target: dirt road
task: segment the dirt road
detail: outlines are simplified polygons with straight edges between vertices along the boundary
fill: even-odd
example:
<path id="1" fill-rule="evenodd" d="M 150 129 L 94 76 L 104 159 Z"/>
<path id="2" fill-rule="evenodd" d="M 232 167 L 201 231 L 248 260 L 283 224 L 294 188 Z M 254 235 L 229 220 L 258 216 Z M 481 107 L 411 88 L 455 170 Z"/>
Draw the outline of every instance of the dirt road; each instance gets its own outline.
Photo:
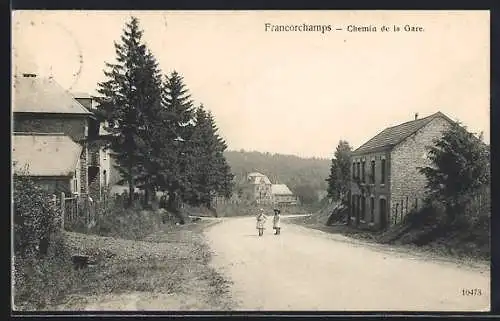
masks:
<path id="1" fill-rule="evenodd" d="M 291 224 L 282 223 L 282 235 L 274 236 L 270 219 L 263 237 L 257 237 L 254 218 L 250 217 L 240 218 L 229 218 L 205 231 L 214 252 L 213 265 L 234 282 L 232 290 L 233 298 L 239 305 L 234 310 L 319 310 L 342 311 L 379 311 L 383 310 L 402 311 L 488 311 L 490 307 L 490 276 L 488 267 L 473 269 L 451 263 L 431 261 L 407 254 L 373 247 L 358 241 Z M 462 289 L 480 289 L 481 295 L 463 296 Z"/>

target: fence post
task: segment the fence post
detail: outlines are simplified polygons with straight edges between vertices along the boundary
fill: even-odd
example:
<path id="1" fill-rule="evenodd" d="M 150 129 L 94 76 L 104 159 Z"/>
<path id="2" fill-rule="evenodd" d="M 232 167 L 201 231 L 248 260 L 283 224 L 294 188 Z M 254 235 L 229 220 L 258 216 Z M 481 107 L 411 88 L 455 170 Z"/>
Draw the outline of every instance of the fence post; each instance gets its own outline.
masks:
<path id="1" fill-rule="evenodd" d="M 61 204 L 60 202 L 61 208 L 61 229 L 64 230 L 65 224 L 65 193 L 63 192 L 61 192 Z"/>

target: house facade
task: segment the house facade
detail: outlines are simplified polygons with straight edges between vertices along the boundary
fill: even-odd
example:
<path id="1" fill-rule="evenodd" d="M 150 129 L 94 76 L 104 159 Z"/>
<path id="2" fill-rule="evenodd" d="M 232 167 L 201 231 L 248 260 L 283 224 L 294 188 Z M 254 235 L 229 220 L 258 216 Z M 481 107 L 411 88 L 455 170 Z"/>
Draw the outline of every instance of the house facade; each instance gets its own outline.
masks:
<path id="1" fill-rule="evenodd" d="M 273 202 L 275 205 L 282 206 L 291 206 L 296 205 L 298 204 L 298 200 L 297 198 L 288 187 L 287 185 L 283 184 L 272 184 L 271 188 L 272 192 Z"/>
<path id="2" fill-rule="evenodd" d="M 271 188 L 272 184 L 268 177 L 261 173 L 257 172 L 253 172 L 248 174 L 246 180 L 248 188 L 247 190 L 249 194 L 250 200 L 258 204 L 272 204 L 272 192 Z"/>
<path id="3" fill-rule="evenodd" d="M 427 117 L 419 119 L 415 116 L 415 120 L 387 128 L 356 149 L 351 156 L 351 187 L 349 195 L 350 199 L 350 218 L 356 225 L 384 229 L 394 224 L 398 224 L 409 211 L 421 205 L 425 195 L 426 177 L 419 172 L 419 167 L 431 165 L 427 155 L 427 147 L 433 145 L 435 140 L 442 136 L 443 132 L 453 121 L 440 112 L 438 112 Z"/>
<path id="4" fill-rule="evenodd" d="M 14 133 L 12 137 L 12 157 L 14 173 L 32 178 L 46 191 L 52 194 L 59 194 L 63 191 L 67 196 L 80 191 L 80 156 L 82 152 L 82 146 L 63 134 L 19 133 Z"/>
<path id="5" fill-rule="evenodd" d="M 92 112 L 59 85 L 54 79 L 41 77 L 35 74 L 29 74 L 16 75 L 14 79 L 13 102 L 13 131 L 17 133 L 29 133 L 33 135 L 63 134 L 68 137 L 74 142 L 81 146 L 81 151 L 79 157 L 77 177 L 76 177 L 78 189 L 72 191 L 83 196 L 90 195 L 97 199 L 101 196 L 89 191 L 89 178 L 92 174 L 92 160 L 89 154 L 89 145 L 92 141 L 93 136 L 91 124 L 95 124 L 96 120 Z M 47 142 L 48 145 L 54 142 Z"/>
<path id="6" fill-rule="evenodd" d="M 104 148 L 104 143 L 99 140 L 100 135 L 106 134 L 103 123 L 94 118 L 90 118 L 88 122 L 88 142 L 88 177 L 89 193 L 93 198 L 101 199 L 110 186 L 111 162 L 109 150 Z M 79 103 L 92 113 L 95 111 L 94 101 L 92 97 L 86 93 L 74 93 L 73 96 Z"/>

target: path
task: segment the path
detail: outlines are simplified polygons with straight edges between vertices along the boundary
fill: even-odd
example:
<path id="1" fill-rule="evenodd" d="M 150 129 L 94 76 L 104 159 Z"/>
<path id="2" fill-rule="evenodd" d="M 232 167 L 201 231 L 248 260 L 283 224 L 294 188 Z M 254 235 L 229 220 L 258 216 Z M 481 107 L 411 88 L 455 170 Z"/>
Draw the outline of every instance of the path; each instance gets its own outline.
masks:
<path id="1" fill-rule="evenodd" d="M 341 236 L 326 233 L 291 224 L 283 224 L 281 236 L 274 236 L 271 226 L 272 217 L 268 221 L 264 236 L 260 239 L 256 234 L 254 217 L 227 218 L 205 232 L 214 252 L 213 265 L 233 281 L 233 297 L 239 304 L 236 310 L 319 310 L 344 311 L 488 311 L 490 304 L 490 286 L 489 269 L 477 270 L 458 266 L 451 263 L 426 261 L 414 256 L 379 250 Z M 481 289 L 482 296 L 465 296 L 461 293 L 464 288 Z"/>

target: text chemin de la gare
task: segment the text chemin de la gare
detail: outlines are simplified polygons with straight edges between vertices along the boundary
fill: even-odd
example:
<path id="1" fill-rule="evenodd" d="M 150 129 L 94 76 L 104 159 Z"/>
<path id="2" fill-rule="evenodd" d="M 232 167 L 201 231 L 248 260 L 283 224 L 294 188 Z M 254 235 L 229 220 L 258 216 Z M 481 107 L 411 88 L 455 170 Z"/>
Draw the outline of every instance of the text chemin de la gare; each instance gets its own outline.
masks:
<path id="1" fill-rule="evenodd" d="M 349 25 L 345 26 L 323 25 L 308 24 L 304 23 L 300 24 L 277 24 L 265 23 L 264 26 L 266 32 L 319 32 L 323 33 L 344 31 L 351 32 L 420 32 L 424 32 L 424 27 L 417 25 L 412 25 L 408 24 L 404 25 Z"/>

